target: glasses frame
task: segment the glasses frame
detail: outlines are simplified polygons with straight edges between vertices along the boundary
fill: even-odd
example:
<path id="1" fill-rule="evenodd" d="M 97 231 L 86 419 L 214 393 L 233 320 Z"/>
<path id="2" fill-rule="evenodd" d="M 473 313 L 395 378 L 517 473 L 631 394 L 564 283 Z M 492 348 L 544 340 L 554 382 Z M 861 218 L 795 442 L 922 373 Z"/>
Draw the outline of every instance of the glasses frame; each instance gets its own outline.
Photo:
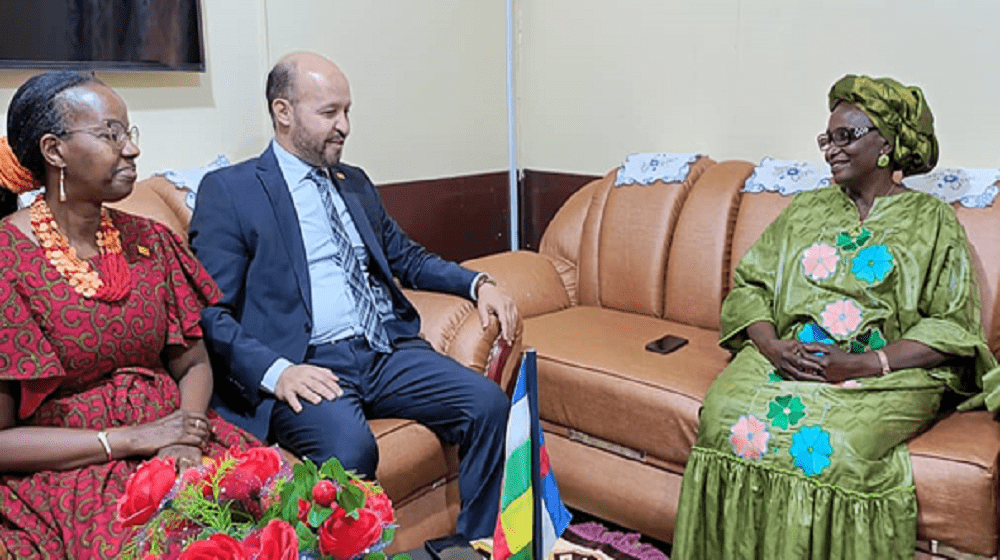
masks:
<path id="1" fill-rule="evenodd" d="M 104 131 L 96 131 L 100 125 L 90 127 L 66 130 L 57 135 L 61 137 L 76 133 L 85 133 L 91 135 L 107 142 L 112 145 L 115 150 L 120 152 L 124 147 L 127 139 L 134 145 L 138 146 L 139 135 L 139 128 L 135 125 L 128 127 L 122 122 L 111 119 L 105 120 Z"/>
<path id="2" fill-rule="evenodd" d="M 861 127 L 840 127 L 830 131 L 825 131 L 817 136 L 817 143 L 821 151 L 827 150 L 831 145 L 840 148 L 847 147 L 869 133 L 878 129 L 873 126 L 865 126 Z M 838 140 L 834 138 L 834 134 L 840 131 L 845 131 L 847 135 L 844 140 Z"/>

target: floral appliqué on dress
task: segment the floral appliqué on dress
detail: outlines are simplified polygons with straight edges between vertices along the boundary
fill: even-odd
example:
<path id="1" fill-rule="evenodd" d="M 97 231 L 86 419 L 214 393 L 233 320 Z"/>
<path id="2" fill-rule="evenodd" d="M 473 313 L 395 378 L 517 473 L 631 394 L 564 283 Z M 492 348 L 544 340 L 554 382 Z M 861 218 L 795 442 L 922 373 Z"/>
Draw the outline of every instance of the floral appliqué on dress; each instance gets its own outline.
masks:
<path id="1" fill-rule="evenodd" d="M 851 271 L 857 279 L 870 283 L 874 283 L 885 279 L 893 267 L 893 258 L 887 247 L 883 245 L 874 245 L 865 248 L 858 252 L 856 256 L 852 259 Z"/>
<path id="2" fill-rule="evenodd" d="M 767 450 L 767 445 L 770 435 L 764 422 L 752 415 L 743 415 L 731 428 L 730 442 L 733 446 L 734 452 L 738 457 L 749 460 L 759 460 Z"/>
<path id="3" fill-rule="evenodd" d="M 797 424 L 805 415 L 805 407 L 800 398 L 789 394 L 777 397 L 773 400 L 769 402 L 769 410 L 767 416 L 771 421 L 772 426 L 783 429 L 788 429 L 789 426 Z"/>
<path id="4" fill-rule="evenodd" d="M 871 239 L 872 235 L 871 231 L 866 228 L 862 227 L 860 232 L 856 237 L 852 237 L 847 231 L 843 231 L 837 235 L 836 242 L 838 247 L 846 251 L 853 251 L 863 246 Z"/>
<path id="5" fill-rule="evenodd" d="M 827 344 L 837 344 L 819 325 L 814 322 L 811 322 L 804 325 L 797 335 L 797 339 L 804 344 L 816 343 Z"/>
<path id="6" fill-rule="evenodd" d="M 824 243 L 816 243 L 804 250 L 801 262 L 806 276 L 815 281 L 827 279 L 833 276 L 840 258 L 836 248 Z"/>
<path id="7" fill-rule="evenodd" d="M 878 350 L 886 346 L 886 341 L 878 328 L 874 328 L 858 335 L 850 341 L 850 346 L 849 351 L 852 353 L 863 353 L 872 350 Z"/>
<path id="8" fill-rule="evenodd" d="M 842 299 L 829 304 L 825 308 L 821 314 L 821 320 L 822 326 L 826 331 L 835 336 L 846 337 L 856 330 L 861 323 L 862 319 L 862 312 L 860 308 L 853 300 L 847 299 Z"/>
<path id="9" fill-rule="evenodd" d="M 830 433 L 817 426 L 802 426 L 792 437 L 792 444 L 789 451 L 794 460 L 794 465 L 802 470 L 806 476 L 816 476 L 831 464 L 830 457 L 833 451 L 830 441 Z"/>

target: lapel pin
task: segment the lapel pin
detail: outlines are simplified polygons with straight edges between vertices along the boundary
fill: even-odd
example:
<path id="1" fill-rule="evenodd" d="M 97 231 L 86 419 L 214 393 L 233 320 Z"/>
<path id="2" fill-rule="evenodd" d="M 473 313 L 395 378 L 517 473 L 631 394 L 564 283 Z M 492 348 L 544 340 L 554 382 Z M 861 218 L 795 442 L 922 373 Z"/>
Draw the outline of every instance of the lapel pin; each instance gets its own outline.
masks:
<path id="1" fill-rule="evenodd" d="M 345 174 L 341 172 L 337 172 L 336 174 L 336 178 L 340 180 L 344 180 L 346 179 L 346 175 Z"/>

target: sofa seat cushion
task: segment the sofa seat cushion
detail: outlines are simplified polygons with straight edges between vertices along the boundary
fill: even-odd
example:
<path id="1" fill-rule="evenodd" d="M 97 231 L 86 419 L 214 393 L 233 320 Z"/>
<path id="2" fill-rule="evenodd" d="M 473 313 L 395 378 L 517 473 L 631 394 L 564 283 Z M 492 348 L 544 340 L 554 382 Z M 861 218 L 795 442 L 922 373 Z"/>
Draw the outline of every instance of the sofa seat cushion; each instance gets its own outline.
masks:
<path id="1" fill-rule="evenodd" d="M 918 537 L 922 539 L 934 539 L 966 551 L 988 556 L 996 556 L 998 539 L 997 528 L 997 458 L 1000 453 L 1000 426 L 986 410 L 962 413 L 953 413 L 938 422 L 930 429 L 909 442 L 918 504 Z"/>
<path id="2" fill-rule="evenodd" d="M 678 466 L 685 464 L 697 433 L 698 411 L 710 385 L 729 360 L 729 353 L 717 346 L 717 332 L 636 314 L 587 306 L 579 306 L 524 320 L 524 347 L 535 347 L 538 358 L 539 414 L 543 420 L 596 437 Z M 645 350 L 646 343 L 669 333 L 687 338 L 690 343 L 673 353 L 662 355 Z"/>
<path id="3" fill-rule="evenodd" d="M 438 485 L 457 475 L 458 469 L 457 447 L 453 446 L 444 446 L 435 434 L 426 427 L 412 420 L 390 419 L 370 420 L 370 426 L 376 438 L 379 451 L 379 460 L 376 476 L 392 500 L 397 503 L 405 500 L 418 493 L 425 492 L 427 488 Z"/>

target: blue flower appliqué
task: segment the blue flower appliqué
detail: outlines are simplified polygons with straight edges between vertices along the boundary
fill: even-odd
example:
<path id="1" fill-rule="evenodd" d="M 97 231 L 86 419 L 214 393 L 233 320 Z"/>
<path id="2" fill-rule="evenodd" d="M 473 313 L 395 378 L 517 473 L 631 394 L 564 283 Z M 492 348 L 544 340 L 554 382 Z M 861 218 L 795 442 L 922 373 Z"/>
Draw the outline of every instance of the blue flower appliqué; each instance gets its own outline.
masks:
<path id="1" fill-rule="evenodd" d="M 852 261 L 851 271 L 857 279 L 872 283 L 885 279 L 893 267 L 893 259 L 892 255 L 884 245 L 873 245 L 860 250 Z"/>
<path id="2" fill-rule="evenodd" d="M 829 344 L 837 344 L 827 333 L 824 329 L 814 322 L 810 322 L 802 327 L 797 336 L 797 339 L 804 344 L 814 343 Z"/>
<path id="3" fill-rule="evenodd" d="M 792 444 L 789 451 L 794 459 L 794 465 L 802 470 L 806 476 L 816 476 L 832 463 L 829 458 L 833 451 L 831 446 L 829 433 L 818 426 L 803 426 L 792 437 Z"/>

